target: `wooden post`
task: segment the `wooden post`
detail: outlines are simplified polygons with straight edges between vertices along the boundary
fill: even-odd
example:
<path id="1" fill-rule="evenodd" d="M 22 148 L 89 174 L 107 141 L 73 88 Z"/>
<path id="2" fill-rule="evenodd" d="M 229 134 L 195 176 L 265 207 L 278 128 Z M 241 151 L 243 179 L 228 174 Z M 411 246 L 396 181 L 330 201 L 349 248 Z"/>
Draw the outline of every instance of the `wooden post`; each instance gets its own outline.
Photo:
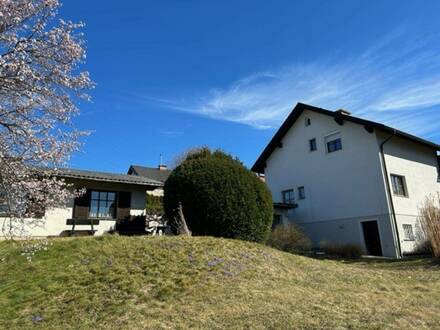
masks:
<path id="1" fill-rule="evenodd" d="M 187 236 L 191 236 L 191 232 L 188 227 L 183 213 L 183 210 L 181 202 L 179 202 L 178 211 L 179 223 L 180 221 L 181 234 L 183 234 Z"/>

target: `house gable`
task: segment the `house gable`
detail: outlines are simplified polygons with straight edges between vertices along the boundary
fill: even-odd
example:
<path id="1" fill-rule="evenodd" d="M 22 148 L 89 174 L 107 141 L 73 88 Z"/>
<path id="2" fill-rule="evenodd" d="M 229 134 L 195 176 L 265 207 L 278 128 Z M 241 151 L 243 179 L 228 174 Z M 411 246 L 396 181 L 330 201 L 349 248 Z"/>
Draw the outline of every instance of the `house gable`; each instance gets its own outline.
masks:
<path id="1" fill-rule="evenodd" d="M 264 173 L 266 162 L 276 148 L 282 147 L 282 139 L 287 133 L 305 110 L 306 110 L 332 117 L 337 124 L 342 126 L 346 121 L 358 124 L 364 127 L 365 130 L 372 133 L 375 129 L 391 133 L 403 138 L 426 146 L 434 150 L 440 150 L 440 145 L 420 138 L 382 124 L 352 116 L 347 112 L 342 110 L 336 111 L 332 111 L 324 109 L 301 103 L 298 103 L 280 127 L 252 167 L 252 171 L 259 173 Z"/>

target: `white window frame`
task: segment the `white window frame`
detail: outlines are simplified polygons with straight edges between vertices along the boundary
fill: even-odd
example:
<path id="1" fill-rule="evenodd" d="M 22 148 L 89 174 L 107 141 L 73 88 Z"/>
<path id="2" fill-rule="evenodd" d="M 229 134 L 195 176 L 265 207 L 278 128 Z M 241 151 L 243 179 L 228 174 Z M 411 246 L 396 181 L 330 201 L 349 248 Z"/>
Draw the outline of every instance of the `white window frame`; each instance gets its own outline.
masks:
<path id="1" fill-rule="evenodd" d="M 407 185 L 405 176 L 397 174 L 391 173 L 390 175 L 391 187 L 394 196 L 401 197 L 409 197 Z M 399 178 L 402 180 L 401 184 L 403 191 L 403 193 L 401 193 L 396 189 L 394 188 L 398 188 L 394 183 L 394 178 Z"/>

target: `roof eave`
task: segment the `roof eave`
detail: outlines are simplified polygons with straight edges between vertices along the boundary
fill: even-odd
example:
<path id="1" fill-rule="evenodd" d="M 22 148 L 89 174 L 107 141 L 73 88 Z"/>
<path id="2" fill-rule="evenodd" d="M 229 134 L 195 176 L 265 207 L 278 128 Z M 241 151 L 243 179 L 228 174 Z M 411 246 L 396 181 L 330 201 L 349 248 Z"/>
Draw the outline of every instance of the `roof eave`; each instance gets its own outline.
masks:
<path id="1" fill-rule="evenodd" d="M 92 181 L 103 182 L 115 183 L 124 184 L 134 185 L 147 186 L 161 187 L 164 185 L 163 184 L 159 182 L 143 181 L 145 182 L 140 181 L 122 180 L 106 178 L 95 177 L 89 176 L 83 176 L 71 174 L 57 174 L 58 177 L 63 178 Z"/>

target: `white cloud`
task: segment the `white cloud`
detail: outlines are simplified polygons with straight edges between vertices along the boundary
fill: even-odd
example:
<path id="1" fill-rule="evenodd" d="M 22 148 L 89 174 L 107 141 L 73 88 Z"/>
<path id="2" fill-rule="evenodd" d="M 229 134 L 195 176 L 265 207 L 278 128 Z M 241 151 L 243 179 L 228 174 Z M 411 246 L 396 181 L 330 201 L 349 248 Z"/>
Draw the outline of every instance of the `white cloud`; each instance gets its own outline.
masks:
<path id="1" fill-rule="evenodd" d="M 203 115 L 213 118 L 246 124 L 258 128 L 277 128 L 297 102 L 309 103 L 320 107 L 332 109 L 345 108 L 357 115 L 374 120 L 378 120 L 395 127 L 407 130 L 415 134 L 431 135 L 440 128 L 440 111 L 426 110 L 426 108 L 440 105 L 440 53 L 435 48 L 438 41 L 428 37 L 421 41 L 411 40 L 403 30 L 399 30 L 384 38 L 355 58 L 329 59 L 308 63 L 297 63 L 268 72 L 255 73 L 231 83 L 228 87 L 211 89 L 201 97 L 194 97 L 194 101 L 160 100 L 161 105 L 171 108 Z"/>

